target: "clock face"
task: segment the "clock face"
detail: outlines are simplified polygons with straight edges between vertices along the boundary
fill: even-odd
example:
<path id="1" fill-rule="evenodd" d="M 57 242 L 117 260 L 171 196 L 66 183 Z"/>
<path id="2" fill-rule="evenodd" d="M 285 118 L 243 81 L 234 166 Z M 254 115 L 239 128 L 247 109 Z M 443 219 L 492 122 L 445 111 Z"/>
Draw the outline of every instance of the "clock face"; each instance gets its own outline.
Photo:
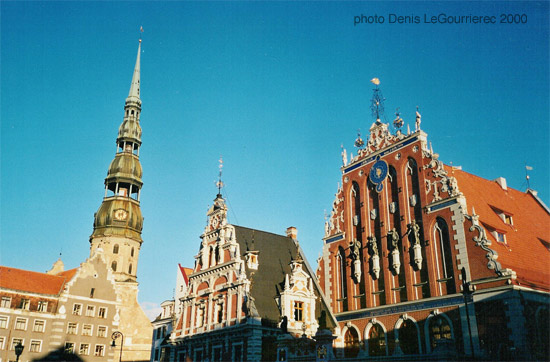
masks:
<path id="1" fill-rule="evenodd" d="M 126 220 L 126 219 L 128 215 L 127 211 L 123 209 L 117 209 L 119 210 L 115 210 L 114 215 L 115 220 L 122 221 Z"/>
<path id="2" fill-rule="evenodd" d="M 372 167 L 369 174 L 371 181 L 375 184 L 381 184 L 387 176 L 388 174 L 388 165 L 385 161 L 381 160 L 377 160 L 373 166 Z"/>

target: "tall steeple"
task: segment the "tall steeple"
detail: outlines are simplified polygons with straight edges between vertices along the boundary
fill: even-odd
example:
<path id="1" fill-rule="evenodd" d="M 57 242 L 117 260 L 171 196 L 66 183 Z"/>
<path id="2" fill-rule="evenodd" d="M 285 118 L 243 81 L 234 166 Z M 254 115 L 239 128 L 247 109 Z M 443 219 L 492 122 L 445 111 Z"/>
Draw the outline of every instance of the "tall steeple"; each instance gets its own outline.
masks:
<path id="1" fill-rule="evenodd" d="M 105 193 L 103 201 L 94 217 L 94 229 L 90 239 L 91 246 L 90 255 L 98 248 L 103 248 L 106 260 L 113 270 L 117 281 L 136 281 L 138 257 L 142 240 L 141 235 L 143 224 L 143 219 L 140 207 L 140 194 L 142 186 L 142 170 L 139 160 L 139 152 L 141 145 L 141 135 L 142 131 L 140 125 L 141 102 L 140 95 L 140 59 L 141 43 L 140 39 L 135 67 L 129 93 L 125 103 L 123 121 L 119 128 L 118 135 L 116 142 L 117 147 L 115 156 L 109 167 L 105 183 Z"/>

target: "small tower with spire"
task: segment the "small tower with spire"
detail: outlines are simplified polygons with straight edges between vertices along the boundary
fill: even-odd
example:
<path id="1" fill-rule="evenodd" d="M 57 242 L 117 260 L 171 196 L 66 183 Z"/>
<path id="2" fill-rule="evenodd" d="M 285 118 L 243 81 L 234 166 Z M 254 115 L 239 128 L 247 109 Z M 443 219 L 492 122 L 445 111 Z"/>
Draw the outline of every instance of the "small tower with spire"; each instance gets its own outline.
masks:
<path id="1" fill-rule="evenodd" d="M 116 280 L 120 282 L 129 281 L 136 282 L 137 267 L 140 248 L 143 241 L 141 235 L 143 224 L 143 218 L 140 207 L 140 194 L 142 186 L 142 170 L 139 158 L 142 131 L 140 124 L 141 103 L 140 94 L 140 62 L 141 42 L 140 38 L 136 62 L 129 93 L 125 101 L 123 121 L 119 128 L 116 144 L 116 154 L 109 167 L 105 183 L 105 195 L 102 203 L 94 218 L 94 229 L 90 239 L 91 248 L 90 255 L 98 248 L 102 248 L 106 261 L 114 273 Z"/>

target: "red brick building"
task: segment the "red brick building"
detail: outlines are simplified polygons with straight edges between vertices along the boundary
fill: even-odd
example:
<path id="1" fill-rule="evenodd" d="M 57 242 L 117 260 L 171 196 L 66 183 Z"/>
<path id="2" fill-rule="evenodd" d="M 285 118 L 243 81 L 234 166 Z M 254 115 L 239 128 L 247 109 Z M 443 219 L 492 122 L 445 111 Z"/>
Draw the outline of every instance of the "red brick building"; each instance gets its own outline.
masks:
<path id="1" fill-rule="evenodd" d="M 404 121 L 398 116 L 394 123 L 395 133 L 390 132 L 390 126 L 380 121 L 383 99 L 377 86 L 373 98 L 373 113 L 376 120 L 370 128 L 370 135 L 366 143 L 359 137 L 356 141 L 357 155 L 349 159 L 343 149 L 342 179 L 337 191 L 330 219 L 326 224 L 322 255 L 316 275 L 339 323 L 336 332 L 335 348 L 338 357 L 366 359 L 373 357 L 389 356 L 406 358 L 437 359 L 445 355 L 458 358 L 479 357 L 494 359 L 548 359 L 549 329 L 548 315 L 550 282 L 550 212 L 533 190 L 523 192 L 506 187 L 505 179 L 487 180 L 443 164 L 428 142 L 427 135 L 420 129 L 421 117 L 417 111 L 414 132 L 401 130 Z"/>

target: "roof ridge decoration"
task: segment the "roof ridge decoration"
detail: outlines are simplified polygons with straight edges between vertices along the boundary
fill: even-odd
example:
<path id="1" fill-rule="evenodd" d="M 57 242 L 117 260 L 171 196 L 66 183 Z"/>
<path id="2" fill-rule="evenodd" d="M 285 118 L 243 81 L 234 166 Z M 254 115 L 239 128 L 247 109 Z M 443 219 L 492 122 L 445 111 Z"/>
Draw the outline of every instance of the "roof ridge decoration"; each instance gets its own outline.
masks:
<path id="1" fill-rule="evenodd" d="M 478 232 L 478 236 L 474 236 L 473 239 L 475 245 L 480 247 L 487 252 L 486 257 L 488 260 L 487 268 L 494 271 L 499 276 L 511 276 L 514 280 L 517 274 L 511 269 L 503 269 L 500 263 L 497 261 L 498 257 L 498 252 L 490 248 L 491 241 L 487 239 L 485 230 L 479 223 L 479 215 L 476 215 L 474 209 L 472 209 L 472 215 L 465 214 L 465 217 L 472 222 L 472 226 L 469 229 L 470 232 L 475 230 Z"/>

